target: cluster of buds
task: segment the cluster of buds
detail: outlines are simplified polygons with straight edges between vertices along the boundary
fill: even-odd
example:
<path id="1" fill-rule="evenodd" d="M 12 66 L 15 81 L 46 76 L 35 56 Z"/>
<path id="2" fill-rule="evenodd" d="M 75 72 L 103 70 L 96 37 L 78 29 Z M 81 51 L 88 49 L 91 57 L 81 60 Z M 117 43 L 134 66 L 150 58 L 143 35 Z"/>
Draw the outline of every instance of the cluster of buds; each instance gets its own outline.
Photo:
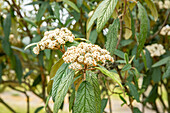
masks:
<path id="1" fill-rule="evenodd" d="M 15 38 L 14 34 L 10 34 L 9 37 L 9 41 L 12 45 L 16 45 L 20 43 L 21 42 L 20 39 L 16 38 Z"/>
<path id="2" fill-rule="evenodd" d="M 163 35 L 170 35 L 170 26 L 169 25 L 165 25 L 167 26 L 164 26 L 161 30 L 160 34 Z"/>
<path id="3" fill-rule="evenodd" d="M 152 57 L 157 56 L 161 56 L 162 55 L 166 52 L 162 45 L 160 44 L 154 44 L 146 46 L 146 49 L 150 52 L 151 56 Z"/>
<path id="4" fill-rule="evenodd" d="M 71 31 L 66 28 L 64 28 L 58 29 L 58 28 L 54 30 L 48 31 L 47 30 L 44 34 L 44 37 L 42 38 L 40 42 L 38 42 L 36 47 L 33 48 L 33 52 L 36 54 L 39 54 L 40 51 L 46 49 L 58 49 L 67 42 L 73 42 L 75 37 L 72 33 Z"/>
<path id="5" fill-rule="evenodd" d="M 169 9 L 170 7 L 170 1 L 169 0 L 165 0 L 164 3 L 161 1 L 157 1 L 156 3 L 158 4 L 159 8 L 160 9 L 164 9 L 162 8 Z"/>
<path id="6" fill-rule="evenodd" d="M 114 62 L 113 58 L 111 57 L 109 52 L 107 50 L 103 49 L 97 45 L 90 44 L 82 42 L 76 47 L 74 46 L 68 48 L 67 50 L 62 57 L 63 57 L 64 62 L 68 63 L 72 63 L 69 66 L 69 68 L 75 70 L 80 70 L 84 68 L 82 67 L 89 69 L 89 68 L 97 65 L 97 63 L 104 63 L 108 60 L 109 61 Z"/>

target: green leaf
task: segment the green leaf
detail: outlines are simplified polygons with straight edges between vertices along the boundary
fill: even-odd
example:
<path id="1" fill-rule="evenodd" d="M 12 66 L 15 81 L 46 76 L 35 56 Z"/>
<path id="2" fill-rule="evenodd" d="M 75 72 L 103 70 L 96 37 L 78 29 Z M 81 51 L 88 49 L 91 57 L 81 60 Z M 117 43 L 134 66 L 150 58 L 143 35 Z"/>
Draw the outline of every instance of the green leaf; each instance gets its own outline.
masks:
<path id="1" fill-rule="evenodd" d="M 42 18 L 42 17 L 44 14 L 47 8 L 48 4 L 48 2 L 43 2 L 40 7 L 38 11 L 38 14 L 36 16 L 36 21 L 39 22 Z"/>
<path id="2" fill-rule="evenodd" d="M 27 4 L 25 4 L 25 6 L 28 5 L 34 5 L 44 3 L 41 1 L 34 1 L 32 2 L 31 2 Z"/>
<path id="3" fill-rule="evenodd" d="M 75 88 L 74 88 L 72 93 L 71 94 L 69 101 L 69 110 L 70 112 L 72 108 L 74 103 L 75 97 Z"/>
<path id="4" fill-rule="evenodd" d="M 96 113 L 100 113 L 101 111 L 100 112 L 101 108 L 101 95 L 100 97 L 101 93 L 100 89 L 99 85 L 100 86 L 97 78 L 95 73 L 94 73 L 90 71 L 88 71 L 87 73 L 86 71 L 87 77 L 87 81 L 89 81 L 93 87 L 94 92 L 95 96 L 95 103 Z"/>
<path id="5" fill-rule="evenodd" d="M 136 107 L 133 108 L 133 113 L 143 113 Z"/>
<path id="6" fill-rule="evenodd" d="M 151 71 L 149 71 L 145 74 L 148 76 L 144 76 L 142 85 L 142 89 L 148 90 L 147 89 L 149 85 L 151 80 Z"/>
<path id="7" fill-rule="evenodd" d="M 170 60 L 170 56 L 168 57 L 166 57 L 160 60 L 154 64 L 153 63 L 152 68 L 164 65 L 165 64 Z"/>
<path id="8" fill-rule="evenodd" d="M 112 72 L 112 73 L 108 71 L 108 70 L 103 67 L 96 67 L 94 68 L 98 69 L 104 74 L 109 77 L 114 81 L 118 83 L 121 88 L 123 88 L 122 85 L 118 79 L 114 76 L 114 72 Z"/>
<path id="9" fill-rule="evenodd" d="M 114 54 L 123 59 L 124 59 L 124 55 L 125 53 L 117 49 L 115 49 Z"/>
<path id="10" fill-rule="evenodd" d="M 35 111 L 34 113 L 37 113 L 41 111 L 44 107 L 45 106 L 40 106 L 42 107 L 38 107 Z"/>
<path id="11" fill-rule="evenodd" d="M 58 60 L 52 67 L 50 73 L 50 78 L 53 78 L 55 75 L 57 71 L 64 62 L 62 58 Z"/>
<path id="12" fill-rule="evenodd" d="M 77 0 L 77 5 L 79 9 L 82 5 L 83 3 L 83 0 Z"/>
<path id="13" fill-rule="evenodd" d="M 55 98 L 54 107 L 54 113 L 57 113 L 60 108 L 60 105 L 61 107 L 63 100 L 64 102 L 64 98 L 66 95 L 70 86 L 72 83 L 74 75 L 74 71 L 70 69 L 66 69 L 64 74 L 60 80 L 61 80 L 59 84 L 58 83 L 58 88 L 55 90 L 57 90 Z M 54 79 L 54 82 L 59 81 L 56 79 Z M 53 85 L 55 85 L 54 83 Z"/>
<path id="14" fill-rule="evenodd" d="M 53 81 L 52 90 L 52 99 L 55 100 L 56 95 L 59 85 L 62 81 L 60 80 L 65 76 L 67 75 L 65 73 L 69 71 L 66 71 L 68 67 L 68 64 L 63 63 L 57 71 L 55 75 L 55 76 L 51 79 L 55 81 Z"/>
<path id="15" fill-rule="evenodd" d="M 20 84 L 21 82 L 21 81 L 23 73 L 21 62 L 18 56 L 16 54 L 15 56 L 16 60 L 16 64 L 15 69 L 16 75 L 19 81 Z"/>
<path id="16" fill-rule="evenodd" d="M 99 113 L 103 113 L 105 108 L 107 104 L 108 99 L 104 99 L 106 98 L 102 99 L 101 104 L 101 112 Z"/>
<path id="17" fill-rule="evenodd" d="M 54 15 L 58 18 L 56 19 L 60 19 L 60 12 L 59 14 L 60 7 L 58 3 L 56 2 L 55 1 L 54 11 Z"/>
<path id="18" fill-rule="evenodd" d="M 145 50 L 145 54 L 147 66 L 148 69 L 150 69 L 152 65 L 153 60 L 152 62 L 152 56 L 151 58 L 150 53 L 146 48 Z"/>
<path id="19" fill-rule="evenodd" d="M 0 84 L 2 80 L 2 72 L 3 74 L 2 66 L 2 62 L 0 65 Z"/>
<path id="20" fill-rule="evenodd" d="M 125 105 L 127 102 L 120 94 L 119 96 L 119 97 L 124 103 Z"/>
<path id="21" fill-rule="evenodd" d="M 134 85 L 130 82 L 125 83 L 129 86 L 130 92 L 131 95 L 134 96 L 134 97 L 138 103 L 140 101 L 139 98 L 139 94 L 135 86 L 136 85 Z"/>
<path id="22" fill-rule="evenodd" d="M 125 15 L 123 17 L 124 22 L 126 27 L 127 27 L 125 30 L 124 37 L 126 40 L 130 38 L 132 34 L 132 31 L 130 30 L 131 28 L 131 19 L 129 15 L 128 10 Z M 129 29 L 128 30 L 128 28 L 129 28 Z"/>
<path id="23" fill-rule="evenodd" d="M 4 36 L 5 34 L 5 40 L 8 40 L 9 38 L 11 25 L 11 15 L 9 14 L 6 15 L 8 16 L 4 19 L 3 24 Z"/>
<path id="24" fill-rule="evenodd" d="M 31 70 L 24 75 L 24 79 L 28 77 L 33 71 L 34 70 Z"/>
<path id="25" fill-rule="evenodd" d="M 65 44 L 67 47 L 76 46 L 80 43 L 76 41 L 72 41 L 74 42 L 66 42 L 66 44 Z M 77 39 L 76 37 L 75 39 Z"/>
<path id="26" fill-rule="evenodd" d="M 80 13 L 80 11 L 76 5 L 72 2 L 69 0 L 62 0 L 76 11 L 79 13 Z"/>
<path id="27" fill-rule="evenodd" d="M 113 13 L 114 10 L 117 4 L 118 0 L 105 0 L 105 3 L 100 11 L 100 13 L 98 13 L 99 17 L 97 19 L 97 32 L 100 32 L 102 30 L 106 23 L 109 19 Z"/>
<path id="28" fill-rule="evenodd" d="M 139 10 L 138 17 L 140 21 L 140 32 L 138 38 L 137 36 L 139 44 L 137 48 L 137 55 L 135 56 L 139 57 L 140 54 L 143 49 L 147 36 L 149 30 L 148 25 L 149 21 L 147 13 L 145 9 L 141 4 L 140 2 L 137 2 L 137 5 Z"/>
<path id="29" fill-rule="evenodd" d="M 170 66 L 169 66 L 166 71 L 163 75 L 163 79 L 168 78 L 170 77 Z"/>
<path id="30" fill-rule="evenodd" d="M 158 67 L 157 67 L 153 69 L 152 78 L 152 80 L 156 83 L 158 83 L 161 79 L 161 69 Z"/>
<path id="31" fill-rule="evenodd" d="M 131 64 L 126 64 L 122 69 L 121 71 L 127 71 L 131 69 Z"/>
<path id="32" fill-rule="evenodd" d="M 156 8 L 155 5 L 152 0 L 145 0 L 146 3 L 151 12 L 152 16 L 154 17 L 155 21 L 158 19 L 158 13 Z"/>
<path id="33" fill-rule="evenodd" d="M 51 54 L 51 50 L 49 49 L 45 49 L 44 52 L 46 56 L 46 57 L 49 61 Z"/>
<path id="34" fill-rule="evenodd" d="M 127 40 L 121 40 L 119 46 L 120 48 L 131 44 L 133 41 L 134 40 L 129 39 Z"/>
<path id="35" fill-rule="evenodd" d="M 148 68 L 147 67 L 146 57 L 143 51 L 140 53 L 142 53 L 142 57 L 145 69 L 147 71 Z"/>
<path id="36" fill-rule="evenodd" d="M 88 82 L 87 81 L 83 81 L 80 85 L 78 89 L 75 102 L 74 107 L 74 109 L 73 107 L 75 113 L 96 113 L 95 104 L 95 96 L 94 92 L 93 88 L 94 89 L 92 85 Z"/>
<path id="37" fill-rule="evenodd" d="M 158 84 L 155 84 L 149 94 L 149 95 L 144 102 L 145 105 L 146 103 L 147 102 L 155 102 L 157 97 L 158 97 Z"/>
<path id="38" fill-rule="evenodd" d="M 113 23 L 109 26 L 109 30 L 106 37 L 107 38 L 106 45 L 105 45 L 107 50 L 112 54 L 110 55 L 113 55 L 116 48 L 118 38 L 117 37 L 119 25 L 119 19 L 117 19 L 119 18 L 115 19 Z"/>
<path id="39" fill-rule="evenodd" d="M 26 17 L 24 17 L 23 20 L 35 27 L 37 28 L 37 25 L 32 21 L 28 18 Z"/>
<path id="40" fill-rule="evenodd" d="M 134 39 L 135 35 L 135 26 L 133 18 L 133 16 L 130 9 L 129 10 L 129 11 L 131 19 L 131 23 L 132 35 L 132 39 Z"/>
<path id="41" fill-rule="evenodd" d="M 90 40 L 92 44 L 93 43 L 94 44 L 96 42 L 97 38 L 98 35 L 96 30 L 93 30 L 90 34 L 89 38 L 89 42 Z"/>
<path id="42" fill-rule="evenodd" d="M 98 17 L 100 12 L 101 12 L 102 8 L 103 7 L 104 7 L 106 0 L 105 0 L 101 2 L 96 9 L 93 14 L 87 26 L 87 31 L 89 31 L 89 30 L 93 24 L 94 22 Z"/>
<path id="43" fill-rule="evenodd" d="M 40 83 L 41 81 L 41 75 L 38 75 L 35 79 L 32 85 L 32 87 L 34 87 Z"/>
<path id="44" fill-rule="evenodd" d="M 3 39 L 2 42 L 2 48 L 5 53 L 9 56 L 13 54 L 12 53 L 11 45 L 8 40 Z"/>
<path id="45" fill-rule="evenodd" d="M 126 64 L 129 64 L 129 58 L 127 52 L 126 54 L 125 52 L 124 57 Z"/>
<path id="46" fill-rule="evenodd" d="M 45 105 L 45 109 L 46 109 L 48 104 L 51 97 L 51 90 L 49 94 L 47 97 Z"/>

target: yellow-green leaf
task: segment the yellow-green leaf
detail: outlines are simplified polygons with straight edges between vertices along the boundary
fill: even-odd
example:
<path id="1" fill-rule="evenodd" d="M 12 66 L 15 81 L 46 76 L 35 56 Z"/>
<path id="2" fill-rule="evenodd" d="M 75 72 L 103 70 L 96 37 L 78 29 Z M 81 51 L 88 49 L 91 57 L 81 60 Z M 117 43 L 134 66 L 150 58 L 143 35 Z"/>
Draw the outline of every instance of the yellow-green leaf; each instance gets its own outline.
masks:
<path id="1" fill-rule="evenodd" d="M 145 0 L 146 3 L 151 12 L 152 16 L 154 17 L 155 21 L 158 19 L 158 13 L 156 8 L 155 5 L 152 0 Z"/>

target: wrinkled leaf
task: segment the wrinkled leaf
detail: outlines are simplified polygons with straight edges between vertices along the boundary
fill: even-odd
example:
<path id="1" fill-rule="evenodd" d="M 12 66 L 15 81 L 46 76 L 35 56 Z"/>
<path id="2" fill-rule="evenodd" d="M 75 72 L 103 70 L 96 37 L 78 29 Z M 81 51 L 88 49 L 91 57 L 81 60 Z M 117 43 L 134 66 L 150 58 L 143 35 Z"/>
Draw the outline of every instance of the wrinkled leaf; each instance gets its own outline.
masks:
<path id="1" fill-rule="evenodd" d="M 118 0 L 105 0 L 105 3 L 100 11 L 99 15 L 98 13 L 99 17 L 97 19 L 97 32 L 100 32 L 102 30 L 106 23 L 109 19 L 113 13 L 114 10 L 118 2 Z"/>
<path id="2" fill-rule="evenodd" d="M 56 73 L 54 77 L 51 79 L 54 80 L 52 87 L 52 96 L 53 100 L 55 100 L 56 94 L 60 83 L 62 82 L 61 79 L 66 76 L 67 71 L 68 73 L 67 67 L 68 69 L 68 64 L 63 63 L 59 68 Z"/>
<path id="3" fill-rule="evenodd" d="M 85 81 L 83 82 L 82 82 L 78 89 L 75 102 L 74 107 L 74 109 L 73 107 L 75 113 L 96 113 L 95 104 L 95 96 L 93 87 L 89 82 Z"/>
<path id="4" fill-rule="evenodd" d="M 168 57 L 166 57 L 160 60 L 154 64 L 153 63 L 152 68 L 164 65 L 165 64 L 170 60 L 170 56 Z"/>
<path id="5" fill-rule="evenodd" d="M 118 38 L 117 37 L 119 25 L 119 20 L 117 19 L 115 19 L 113 23 L 109 26 L 109 30 L 106 37 L 107 37 L 107 41 L 105 47 L 106 45 L 106 49 L 111 53 L 109 54 L 113 55 L 116 48 Z"/>
<path id="6" fill-rule="evenodd" d="M 127 71 L 131 69 L 131 64 L 126 64 L 122 69 L 121 71 Z"/>
<path id="7" fill-rule="evenodd" d="M 100 93 L 101 95 L 100 87 L 98 86 L 100 86 L 97 78 L 95 73 L 94 73 L 90 71 L 88 72 L 87 73 L 88 77 L 87 75 L 87 80 L 90 82 L 93 87 L 95 98 L 95 103 L 96 113 L 100 113 L 101 107 L 101 98 Z"/>
<path id="8" fill-rule="evenodd" d="M 130 93 L 136 100 L 137 102 L 141 101 L 139 99 L 139 94 L 136 87 L 135 88 L 135 84 L 134 86 L 131 82 L 127 82 L 128 87 L 129 85 Z"/>
<path id="9" fill-rule="evenodd" d="M 138 38 L 137 36 L 139 44 L 137 48 L 137 55 L 135 56 L 139 57 L 140 54 L 143 49 L 147 36 L 149 30 L 148 25 L 149 21 L 147 13 L 145 9 L 141 4 L 139 1 L 137 4 L 139 10 L 138 17 L 140 21 L 140 32 Z"/>
<path id="10" fill-rule="evenodd" d="M 56 90 L 57 90 L 55 98 L 54 107 L 54 113 L 57 113 L 60 108 L 60 107 L 62 104 L 64 100 L 64 98 L 66 95 L 71 84 L 72 84 L 74 75 L 74 71 L 70 69 L 66 69 L 68 70 L 65 70 L 65 72 L 61 79 L 58 80 L 61 80 L 59 84 L 58 85 L 57 83 L 58 87 Z M 56 79 L 54 79 L 54 82 L 59 81 Z M 52 84 L 55 85 L 56 85 L 56 84 Z"/>
<path id="11" fill-rule="evenodd" d="M 104 74 L 109 77 L 114 81 L 119 84 L 120 87 L 123 88 L 121 83 L 120 82 L 113 74 L 115 72 L 110 72 L 106 69 L 104 67 L 100 68 L 102 67 L 96 67 L 96 69 L 98 69 Z"/>
<path id="12" fill-rule="evenodd" d="M 79 13 L 80 13 L 80 11 L 76 5 L 72 2 L 69 0 L 62 0 L 76 11 Z"/>

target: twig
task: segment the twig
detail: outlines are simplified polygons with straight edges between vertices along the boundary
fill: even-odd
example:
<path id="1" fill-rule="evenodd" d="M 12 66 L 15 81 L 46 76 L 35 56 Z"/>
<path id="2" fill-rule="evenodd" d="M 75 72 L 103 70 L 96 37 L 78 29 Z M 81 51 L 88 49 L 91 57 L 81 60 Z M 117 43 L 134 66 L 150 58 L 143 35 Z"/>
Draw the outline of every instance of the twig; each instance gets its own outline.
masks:
<path id="1" fill-rule="evenodd" d="M 123 19 L 122 21 L 124 14 L 125 16 L 126 12 L 127 0 L 124 0 L 125 3 L 124 10 L 121 17 L 119 18 L 120 24 L 120 33 L 116 47 L 116 49 L 117 49 L 119 45 L 123 35 Z"/>
<path id="2" fill-rule="evenodd" d="M 7 107 L 8 109 L 14 113 L 16 113 L 16 111 L 12 108 L 5 102 L 0 98 L 0 103 L 1 103 Z"/>
<path id="3" fill-rule="evenodd" d="M 3 0 L 5 1 L 12 7 L 14 7 L 14 9 L 21 19 L 22 22 L 26 29 L 26 31 L 28 35 L 32 40 L 33 36 L 28 28 L 28 27 L 27 23 L 23 20 L 23 17 L 20 11 L 20 7 L 18 7 L 14 0 L 12 0 L 13 5 L 12 6 L 8 0 Z"/>
<path id="4" fill-rule="evenodd" d="M 161 30 L 165 25 L 168 20 L 169 16 L 170 16 L 170 12 L 169 12 L 165 20 L 158 31 L 157 32 L 156 31 L 154 35 L 150 36 L 150 39 L 149 37 L 148 42 L 154 38 L 159 34 Z"/>

